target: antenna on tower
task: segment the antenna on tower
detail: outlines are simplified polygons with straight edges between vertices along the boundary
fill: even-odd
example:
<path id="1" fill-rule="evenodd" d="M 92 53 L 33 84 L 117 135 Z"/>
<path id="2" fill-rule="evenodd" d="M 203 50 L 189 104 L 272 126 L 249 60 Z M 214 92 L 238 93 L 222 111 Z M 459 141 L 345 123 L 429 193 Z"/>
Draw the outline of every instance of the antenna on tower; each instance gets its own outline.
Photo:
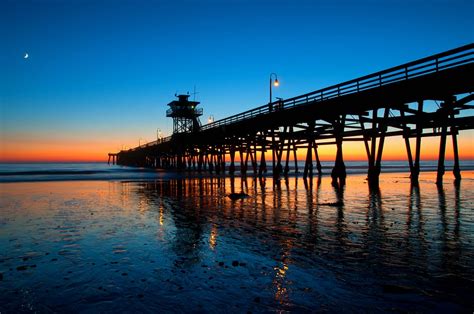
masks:
<path id="1" fill-rule="evenodd" d="M 193 96 L 193 101 L 196 101 L 196 95 L 200 92 L 196 92 L 196 85 L 194 85 L 194 90 L 192 94 Z"/>

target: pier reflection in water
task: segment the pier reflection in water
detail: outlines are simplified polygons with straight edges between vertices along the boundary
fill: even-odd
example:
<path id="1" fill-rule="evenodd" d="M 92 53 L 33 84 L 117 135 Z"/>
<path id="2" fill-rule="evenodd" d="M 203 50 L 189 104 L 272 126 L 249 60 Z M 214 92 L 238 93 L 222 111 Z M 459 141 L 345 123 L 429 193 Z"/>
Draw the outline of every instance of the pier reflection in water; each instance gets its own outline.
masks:
<path id="1" fill-rule="evenodd" d="M 169 214 L 177 230 L 174 240 L 177 256 L 186 256 L 198 263 L 208 257 L 198 255 L 202 250 L 200 242 L 208 240 L 208 245 L 216 254 L 216 261 L 224 261 L 227 266 L 234 260 L 242 263 L 262 266 L 265 271 L 255 275 L 257 281 L 272 275 L 271 285 L 263 279 L 261 287 L 272 291 L 275 303 L 289 309 L 300 306 L 306 308 L 332 306 L 340 302 L 349 306 L 353 296 L 359 298 L 362 306 L 375 306 L 386 308 L 388 299 L 391 306 L 405 308 L 418 307 L 420 299 L 434 304 L 449 302 L 469 304 L 469 297 L 459 299 L 465 292 L 465 283 L 473 287 L 471 266 L 473 261 L 472 230 L 466 229 L 464 250 L 459 237 L 461 203 L 459 186 L 453 186 L 448 198 L 444 189 L 426 185 L 422 200 L 420 186 L 412 186 L 402 177 L 388 179 L 383 189 L 371 189 L 365 184 L 351 185 L 341 188 L 322 185 L 320 177 L 309 181 L 293 178 L 273 184 L 272 180 L 231 178 L 186 179 L 140 184 L 137 192 L 152 200 L 170 198 L 179 205 L 169 207 Z M 235 191 L 250 194 L 248 199 L 233 201 L 224 196 Z M 472 221 L 472 210 L 466 207 L 465 223 Z M 238 257 L 246 251 L 250 252 L 250 256 Z M 233 280 L 245 282 L 245 277 Z"/>
<path id="2" fill-rule="evenodd" d="M 305 181 L 301 178 L 291 178 L 274 183 L 272 179 L 192 178 L 145 182 L 89 182 L 87 186 L 72 182 L 65 183 L 54 199 L 43 198 L 47 188 L 37 190 L 28 184 L 31 200 L 15 197 L 15 188 L 21 188 L 22 184 L 5 185 L 2 209 L 14 203 L 24 216 L 42 216 L 42 224 L 28 224 L 29 229 L 42 228 L 36 239 L 36 251 L 53 252 L 63 250 L 54 270 L 46 265 L 51 258 L 36 258 L 37 269 L 29 272 L 29 279 L 22 278 L 27 272 L 9 271 L 16 259 L 24 255 L 33 240 L 20 237 L 20 247 L 13 247 L 17 240 L 8 242 L 27 223 L 11 211 L 5 210 L 5 230 L 2 234 L 2 270 L 4 279 L 0 289 L 6 310 L 18 308 L 25 299 L 24 293 L 27 283 L 36 297 L 28 301 L 34 309 L 54 308 L 83 310 L 93 308 L 108 310 L 123 308 L 134 310 L 183 310 L 240 311 L 372 309 L 426 310 L 441 309 L 465 310 L 473 307 L 469 291 L 474 291 L 473 196 L 474 181 L 471 174 L 467 174 L 460 185 L 447 185 L 438 189 L 432 182 L 433 174 L 423 174 L 419 186 L 412 186 L 406 174 L 388 174 L 381 177 L 380 189 L 370 189 L 361 176 L 350 176 L 344 188 L 333 187 L 327 178 Z M 56 238 L 57 230 L 44 223 L 65 216 L 67 222 L 75 224 L 75 238 Z M 246 192 L 250 197 L 234 201 L 225 196 L 234 192 Z M 75 200 L 75 207 L 65 208 L 57 205 L 71 199 Z M 101 192 L 102 198 L 91 200 L 92 190 Z M 58 182 L 42 183 L 51 189 L 57 188 Z M 93 209 L 94 219 L 84 218 Z M 67 276 L 67 282 L 57 279 Z M 74 275 L 66 275 L 69 269 Z"/>

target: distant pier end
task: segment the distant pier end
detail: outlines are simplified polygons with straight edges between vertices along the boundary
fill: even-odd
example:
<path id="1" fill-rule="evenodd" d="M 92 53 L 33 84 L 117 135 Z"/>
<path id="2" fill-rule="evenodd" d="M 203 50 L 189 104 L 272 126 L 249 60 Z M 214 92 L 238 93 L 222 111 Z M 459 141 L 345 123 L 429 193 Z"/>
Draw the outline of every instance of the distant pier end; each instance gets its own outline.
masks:
<path id="1" fill-rule="evenodd" d="M 268 104 L 204 125 L 200 124 L 199 117 L 203 114 L 196 101 L 189 101 L 189 95 L 179 95 L 177 100 L 170 102 L 166 115 L 173 118 L 173 135 L 116 154 L 116 161 L 118 165 L 215 172 L 220 173 L 226 171 L 233 176 L 236 169 L 236 157 L 240 162 L 240 174 L 244 177 L 249 169 L 255 175 L 263 175 L 267 170 L 267 159 L 271 161 L 273 177 L 289 174 L 291 157 L 294 163 L 293 171 L 298 173 L 297 149 L 304 149 L 306 156 L 303 168 L 303 177 L 312 177 L 314 169 L 321 176 L 322 170 L 318 149 L 321 145 L 334 145 L 336 149 L 335 161 L 331 176 L 334 184 L 342 185 L 345 181 L 346 173 L 343 155 L 343 142 L 360 141 L 365 148 L 368 164 L 368 180 L 371 185 L 378 185 L 385 139 L 394 136 L 403 138 L 413 185 L 417 183 L 420 170 L 420 157 L 422 138 L 435 137 L 440 138 L 436 184 L 441 185 L 445 167 L 445 156 L 447 140 L 451 137 L 454 155 L 454 166 L 453 171 L 456 181 L 461 180 L 457 136 L 460 130 L 474 129 L 474 43 L 464 46 L 302 95 Z M 435 100 L 438 106 L 428 105 Z"/>
<path id="2" fill-rule="evenodd" d="M 116 164 L 117 156 L 119 154 L 115 153 L 109 153 L 108 156 L 108 164 L 110 164 L 112 160 L 112 164 L 114 165 Z"/>

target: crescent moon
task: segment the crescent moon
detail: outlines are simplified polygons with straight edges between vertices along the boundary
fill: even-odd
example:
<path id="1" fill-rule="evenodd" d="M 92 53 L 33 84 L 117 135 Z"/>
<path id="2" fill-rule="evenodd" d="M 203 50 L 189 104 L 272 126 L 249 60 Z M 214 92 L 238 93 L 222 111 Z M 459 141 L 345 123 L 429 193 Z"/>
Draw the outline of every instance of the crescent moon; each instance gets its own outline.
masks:
<path id="1" fill-rule="evenodd" d="M 28 53 L 25 53 L 24 58 L 25 59 L 27 59 L 29 57 Z"/>

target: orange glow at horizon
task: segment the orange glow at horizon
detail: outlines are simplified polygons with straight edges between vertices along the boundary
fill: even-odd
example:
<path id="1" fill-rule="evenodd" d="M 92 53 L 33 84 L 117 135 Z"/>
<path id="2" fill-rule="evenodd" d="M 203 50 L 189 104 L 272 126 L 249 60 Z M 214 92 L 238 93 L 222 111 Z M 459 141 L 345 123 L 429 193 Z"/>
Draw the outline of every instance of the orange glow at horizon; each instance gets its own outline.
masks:
<path id="1" fill-rule="evenodd" d="M 405 142 L 401 137 L 389 137 L 385 139 L 383 151 L 382 160 L 408 160 Z M 345 161 L 367 161 L 367 154 L 365 150 L 365 146 L 363 142 L 345 141 L 343 144 L 343 157 Z M 458 146 L 459 158 L 463 160 L 474 160 L 474 131 L 467 131 L 462 133 L 458 138 Z M 437 160 L 439 156 L 439 150 L 440 140 L 436 137 L 428 137 L 422 139 L 421 148 L 421 160 Z M 321 145 L 317 147 L 320 161 L 334 161 L 336 154 L 336 145 Z M 450 160 L 454 159 L 452 141 L 452 137 L 447 137 L 445 159 Z M 298 148 L 297 155 L 298 160 L 303 161 L 306 159 L 307 150 L 304 148 Z M 413 160 L 415 157 L 415 140 L 411 138 L 410 143 Z M 269 161 L 272 155 L 270 149 L 266 153 L 266 160 Z M 286 150 L 281 158 L 283 163 L 286 159 Z M 290 160 L 294 160 L 292 151 L 290 154 Z M 260 161 L 260 153 L 257 153 L 257 160 Z M 312 156 L 315 162 L 314 150 Z M 225 160 L 229 161 L 228 155 Z M 239 160 L 238 156 L 236 155 L 236 160 Z"/>
<path id="2" fill-rule="evenodd" d="M 402 138 L 396 137 L 387 137 L 384 144 L 382 160 L 407 160 L 408 158 L 405 142 Z M 343 155 L 345 160 L 358 161 L 367 161 L 367 154 L 363 142 L 346 142 L 343 142 Z M 439 138 L 432 137 L 422 139 L 421 148 L 421 160 L 437 160 L 439 156 Z M 460 159 L 474 159 L 474 138 L 471 133 L 469 136 L 458 137 L 458 150 Z M 336 151 L 335 145 L 322 145 L 317 148 L 321 161 L 332 161 L 335 159 Z M 447 140 L 445 158 L 449 160 L 454 158 L 454 155 L 451 136 Z M 298 151 L 298 159 L 303 160 L 306 156 L 306 149 L 302 149 Z M 415 155 L 415 139 L 410 139 L 410 145 L 413 159 Z"/>
<path id="3" fill-rule="evenodd" d="M 85 140 L 63 136 L 53 139 L 45 137 L 34 136 L 28 137 L 23 136 L 12 138 L 6 141 L 2 138 L 0 142 L 0 162 L 107 162 L 109 152 L 116 152 L 118 145 L 116 140 L 96 139 L 89 139 Z"/>
<path id="4" fill-rule="evenodd" d="M 0 162 L 107 162 L 109 152 L 118 152 L 121 143 L 130 143 L 135 142 L 134 138 L 126 139 L 107 138 L 93 139 L 83 139 L 62 137 L 53 139 L 45 137 L 24 137 L 18 138 L 10 138 L 2 137 L 0 144 Z M 390 137 L 385 140 L 383 155 L 383 160 L 407 160 L 407 155 L 405 143 L 401 137 Z M 367 157 L 364 142 L 351 142 L 345 141 L 343 145 L 344 161 L 366 161 Z M 463 131 L 458 137 L 459 155 L 461 159 L 474 160 L 474 131 Z M 422 145 L 421 156 L 422 160 L 438 160 L 439 148 L 439 138 L 422 138 Z M 334 161 L 336 152 L 336 145 L 322 145 L 318 147 L 320 161 Z M 453 159 L 452 138 L 448 136 L 446 147 L 446 159 Z M 306 149 L 300 148 L 297 152 L 298 160 L 306 160 Z M 411 148 L 413 157 L 415 153 L 415 141 L 411 139 Z M 271 151 L 267 151 L 266 155 L 267 163 L 271 158 Z M 282 161 L 286 160 L 286 152 L 283 153 Z M 290 153 L 290 160 L 293 160 L 293 153 Z M 237 153 L 235 161 L 239 160 Z M 230 161 L 227 154 L 226 159 Z"/>

